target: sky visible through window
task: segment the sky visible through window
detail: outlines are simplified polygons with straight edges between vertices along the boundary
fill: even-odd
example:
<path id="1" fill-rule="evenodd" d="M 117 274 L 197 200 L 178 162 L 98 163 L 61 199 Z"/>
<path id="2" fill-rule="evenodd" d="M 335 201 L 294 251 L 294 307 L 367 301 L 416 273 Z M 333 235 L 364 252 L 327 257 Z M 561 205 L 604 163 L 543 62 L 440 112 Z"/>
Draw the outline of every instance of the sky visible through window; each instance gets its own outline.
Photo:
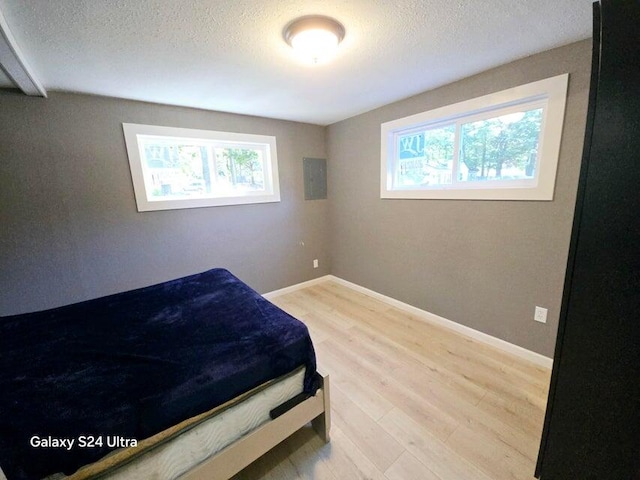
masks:
<path id="1" fill-rule="evenodd" d="M 144 160 L 146 168 L 145 179 L 149 200 L 169 198 L 200 197 L 231 195 L 253 191 L 261 191 L 265 189 L 263 151 L 259 149 L 247 148 L 223 148 L 211 145 L 170 142 L 152 139 L 143 141 Z"/>
<path id="2" fill-rule="evenodd" d="M 454 182 L 473 182 L 535 179 L 538 157 L 538 149 L 543 113 L 543 108 L 536 108 L 459 124 L 460 131 L 456 136 L 456 122 L 446 125 L 398 136 L 398 156 L 397 185 L 401 187 L 450 185 Z M 458 151 L 457 169 L 454 163 L 454 151 L 457 147 Z"/>

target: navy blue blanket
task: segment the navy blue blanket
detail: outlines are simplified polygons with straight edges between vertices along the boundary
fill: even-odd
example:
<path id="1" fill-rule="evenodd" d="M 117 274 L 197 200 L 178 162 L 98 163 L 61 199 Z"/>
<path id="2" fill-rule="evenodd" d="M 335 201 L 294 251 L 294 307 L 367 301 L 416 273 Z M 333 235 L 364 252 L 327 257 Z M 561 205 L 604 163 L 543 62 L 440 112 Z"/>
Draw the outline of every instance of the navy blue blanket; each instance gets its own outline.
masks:
<path id="1" fill-rule="evenodd" d="M 306 326 L 272 304 L 224 269 L 214 269 L 203 273 L 152 286 L 45 311 L 0 318 L 0 466 L 9 479 L 35 479 L 60 471 L 70 474 L 82 465 L 96 461 L 112 450 L 104 441 L 108 436 L 141 440 L 225 402 L 250 389 L 306 365 L 305 393 L 315 394 L 315 354 Z M 44 448 L 31 446 L 34 436 L 44 439 L 75 439 L 73 448 Z M 79 436 L 103 436 L 103 447 L 79 448 Z"/>

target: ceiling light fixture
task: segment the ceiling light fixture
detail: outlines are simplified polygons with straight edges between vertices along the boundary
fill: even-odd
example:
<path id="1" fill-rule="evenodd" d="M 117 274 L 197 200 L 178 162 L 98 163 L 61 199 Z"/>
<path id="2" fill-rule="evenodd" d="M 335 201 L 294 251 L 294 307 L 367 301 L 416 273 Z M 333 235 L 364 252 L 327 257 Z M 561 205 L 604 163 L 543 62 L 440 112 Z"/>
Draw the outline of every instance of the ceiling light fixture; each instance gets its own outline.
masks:
<path id="1" fill-rule="evenodd" d="M 334 19 L 329 17 L 316 15 L 299 18 L 289 23 L 284 29 L 283 34 L 285 41 L 302 57 L 313 64 L 323 63 L 334 55 L 339 44 L 345 36 L 345 30 L 343 25 Z"/>

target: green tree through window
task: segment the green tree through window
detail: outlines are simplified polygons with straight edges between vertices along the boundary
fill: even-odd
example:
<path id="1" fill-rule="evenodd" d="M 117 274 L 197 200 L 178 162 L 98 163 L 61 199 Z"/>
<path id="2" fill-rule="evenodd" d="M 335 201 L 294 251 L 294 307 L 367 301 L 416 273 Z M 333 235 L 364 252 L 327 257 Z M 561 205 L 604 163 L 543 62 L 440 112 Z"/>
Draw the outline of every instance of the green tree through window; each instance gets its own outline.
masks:
<path id="1" fill-rule="evenodd" d="M 466 178 L 461 172 L 459 180 L 474 181 L 503 178 L 505 169 L 509 170 L 508 178 L 532 178 L 535 173 L 538 145 L 542 121 L 542 109 L 538 108 L 524 112 L 518 112 L 484 120 L 462 124 L 461 129 L 461 139 L 460 160 L 469 169 Z"/>

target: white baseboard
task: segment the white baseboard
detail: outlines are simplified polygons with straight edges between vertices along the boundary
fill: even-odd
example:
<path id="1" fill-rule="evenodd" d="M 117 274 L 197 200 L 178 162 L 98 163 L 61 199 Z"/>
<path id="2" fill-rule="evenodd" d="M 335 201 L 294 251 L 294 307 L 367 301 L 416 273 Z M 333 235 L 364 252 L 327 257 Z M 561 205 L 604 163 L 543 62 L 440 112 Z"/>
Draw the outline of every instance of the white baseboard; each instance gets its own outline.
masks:
<path id="1" fill-rule="evenodd" d="M 409 313 L 421 320 L 449 329 L 473 339 L 484 343 L 531 362 L 539 366 L 551 369 L 553 364 L 553 359 L 490 335 L 413 306 L 369 289 L 332 275 L 327 275 L 309 281 L 264 294 L 265 298 L 269 299 L 327 281 L 332 281 L 379 300 Z"/>
<path id="2" fill-rule="evenodd" d="M 551 369 L 553 364 L 553 359 L 490 335 L 413 306 L 353 283 L 329 274 L 330 280 L 377 299 L 407 312 L 422 320 L 454 331 L 478 341 L 482 342 L 529 361 L 537 365 Z"/>
<path id="3" fill-rule="evenodd" d="M 265 298 L 270 299 L 302 289 L 308 287 L 331 280 L 335 278 L 331 275 L 327 275 L 310 280 L 287 287 L 266 293 L 262 295 Z"/>

